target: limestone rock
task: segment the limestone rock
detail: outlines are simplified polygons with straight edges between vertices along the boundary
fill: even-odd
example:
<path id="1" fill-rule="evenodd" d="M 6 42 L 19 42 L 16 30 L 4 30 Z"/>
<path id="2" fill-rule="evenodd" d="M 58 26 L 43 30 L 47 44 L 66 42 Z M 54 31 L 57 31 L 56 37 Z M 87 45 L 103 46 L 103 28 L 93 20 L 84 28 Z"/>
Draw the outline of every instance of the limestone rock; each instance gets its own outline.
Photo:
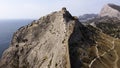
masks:
<path id="1" fill-rule="evenodd" d="M 67 41 L 70 35 L 69 30 L 69 24 L 75 22 L 72 18 L 71 14 L 64 8 L 66 10 L 62 10 L 57 12 L 53 12 L 53 13 L 46 16 L 42 17 L 38 20 L 33 21 L 32 23 L 26 26 L 22 27 L 16 32 L 14 33 L 12 41 L 10 46 L 4 53 L 0 62 L 0 68 L 70 68 L 68 45 Z M 71 28 L 72 30 L 72 27 Z"/>
<path id="2" fill-rule="evenodd" d="M 120 19 L 120 6 L 113 4 L 108 4 L 104 6 L 101 11 L 99 15 L 101 17 L 105 16 L 114 17 L 118 17 L 116 18 Z"/>

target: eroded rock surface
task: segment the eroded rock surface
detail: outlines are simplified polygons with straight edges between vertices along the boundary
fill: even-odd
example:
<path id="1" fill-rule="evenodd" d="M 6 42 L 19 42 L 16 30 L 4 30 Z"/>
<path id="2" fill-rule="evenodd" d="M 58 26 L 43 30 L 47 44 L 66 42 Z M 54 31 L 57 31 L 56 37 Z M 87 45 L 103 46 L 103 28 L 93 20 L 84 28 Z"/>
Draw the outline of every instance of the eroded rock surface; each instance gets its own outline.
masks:
<path id="1" fill-rule="evenodd" d="M 10 46 L 4 53 L 2 57 L 1 63 L 0 64 L 0 68 L 70 68 L 69 55 L 68 49 L 68 45 L 67 41 L 69 37 L 70 33 L 69 28 L 69 24 L 76 22 L 73 19 L 73 18 L 65 8 L 61 9 L 63 10 L 57 12 L 53 12 L 53 13 L 43 17 L 38 20 L 33 21 L 32 23 L 26 26 L 22 27 L 16 32 L 14 33 L 12 41 Z M 68 23 L 68 27 L 67 25 Z"/>

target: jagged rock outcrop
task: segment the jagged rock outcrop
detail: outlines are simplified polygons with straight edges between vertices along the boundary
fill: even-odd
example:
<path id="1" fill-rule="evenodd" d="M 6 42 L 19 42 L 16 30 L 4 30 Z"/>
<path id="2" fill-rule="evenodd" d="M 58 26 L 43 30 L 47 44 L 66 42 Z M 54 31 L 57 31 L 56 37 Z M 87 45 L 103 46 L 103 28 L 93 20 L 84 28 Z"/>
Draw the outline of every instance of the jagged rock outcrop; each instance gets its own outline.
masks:
<path id="1" fill-rule="evenodd" d="M 53 12 L 53 13 L 46 16 L 40 18 L 39 20 L 33 21 L 34 22 L 26 26 L 22 27 L 16 32 L 14 33 L 13 38 L 11 42 L 11 44 L 9 48 L 5 51 L 0 62 L 0 68 L 70 68 L 68 49 L 68 45 L 67 41 L 70 35 L 70 33 L 69 32 L 72 31 L 72 26 L 70 31 L 69 30 L 69 25 L 70 25 L 76 21 L 74 20 L 73 19 L 73 18 L 65 8 L 61 9 L 63 10 L 57 12 Z"/>
<path id="2" fill-rule="evenodd" d="M 107 16 L 112 17 L 118 17 L 116 18 L 120 19 L 120 6 L 113 4 L 108 4 L 104 6 L 101 11 L 99 15 L 101 17 Z"/>
<path id="3" fill-rule="evenodd" d="M 0 68 L 119 68 L 120 62 L 120 58 L 119 60 L 120 54 L 120 50 L 119 52 L 120 44 L 120 40 L 118 39 L 116 39 L 105 34 L 99 29 L 95 27 L 89 25 L 87 26 L 82 25 L 77 18 L 72 16 L 66 9 L 67 8 L 63 8 L 61 11 L 53 12 L 53 13 L 43 17 L 26 26 L 20 28 L 13 36 L 10 47 L 5 51 L 0 61 Z"/>

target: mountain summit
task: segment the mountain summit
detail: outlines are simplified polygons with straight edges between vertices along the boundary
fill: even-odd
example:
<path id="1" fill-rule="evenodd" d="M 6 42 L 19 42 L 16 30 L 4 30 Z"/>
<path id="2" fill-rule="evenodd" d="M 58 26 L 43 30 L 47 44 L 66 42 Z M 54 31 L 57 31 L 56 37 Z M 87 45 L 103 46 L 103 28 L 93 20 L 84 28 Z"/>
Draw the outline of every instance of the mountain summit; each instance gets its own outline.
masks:
<path id="1" fill-rule="evenodd" d="M 0 68 L 119 68 L 120 66 L 120 58 L 119 60 L 120 54 L 120 40 L 118 39 L 116 39 L 105 34 L 99 29 L 90 25 L 85 26 L 80 23 L 78 19 L 79 18 L 74 17 L 68 12 L 66 8 L 62 8 L 62 10 L 58 11 L 52 13 L 42 17 L 38 20 L 33 21 L 32 23 L 22 27 L 15 32 L 12 39 L 10 47 L 4 52 L 0 61 Z"/>
<path id="2" fill-rule="evenodd" d="M 67 8 L 62 8 L 62 10 L 57 12 L 54 12 L 45 16 L 42 17 L 38 20 L 33 21 L 32 23 L 26 26 L 21 27 L 18 31 L 14 33 L 10 47 L 5 51 L 2 57 L 1 63 L 0 64 L 0 68 L 70 68 L 69 56 L 68 47 L 67 41 L 70 35 L 69 30 L 70 29 L 66 28 L 70 26 L 67 24 L 74 23 L 75 21 L 71 15 L 66 9 Z"/>
<path id="3" fill-rule="evenodd" d="M 105 16 L 114 17 L 118 17 L 116 18 L 120 19 L 120 6 L 113 4 L 108 4 L 104 6 L 101 11 L 99 15 L 101 17 Z"/>

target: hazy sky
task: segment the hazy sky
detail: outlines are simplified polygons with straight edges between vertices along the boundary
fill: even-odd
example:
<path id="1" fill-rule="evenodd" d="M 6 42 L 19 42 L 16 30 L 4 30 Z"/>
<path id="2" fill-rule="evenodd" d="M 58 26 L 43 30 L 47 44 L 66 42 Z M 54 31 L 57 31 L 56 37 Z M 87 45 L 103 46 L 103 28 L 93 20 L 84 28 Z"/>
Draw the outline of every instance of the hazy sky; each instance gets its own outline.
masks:
<path id="1" fill-rule="evenodd" d="M 108 3 L 113 3 L 119 5 L 120 5 L 120 0 L 0 0 L 0 19 L 33 19 L 31 18 L 37 19 L 44 15 L 49 14 L 51 12 L 60 10 L 62 7 L 66 7 L 71 13 L 73 15 L 79 16 L 80 15 L 88 13 L 99 13 L 101 8 L 104 7 L 102 6 Z"/>

